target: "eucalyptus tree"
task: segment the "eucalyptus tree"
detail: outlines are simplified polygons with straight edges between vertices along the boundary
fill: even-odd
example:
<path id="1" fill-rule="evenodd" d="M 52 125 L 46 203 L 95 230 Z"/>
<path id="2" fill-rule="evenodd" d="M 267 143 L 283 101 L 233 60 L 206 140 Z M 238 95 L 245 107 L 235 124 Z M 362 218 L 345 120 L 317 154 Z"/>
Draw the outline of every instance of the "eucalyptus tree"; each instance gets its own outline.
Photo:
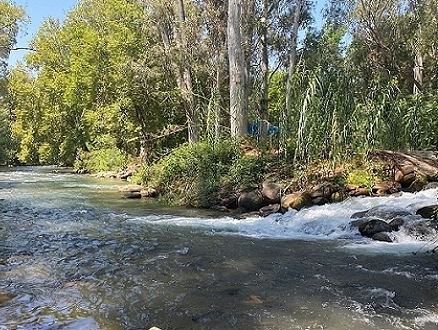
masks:
<path id="1" fill-rule="evenodd" d="M 241 25 L 242 20 L 243 0 L 229 0 L 228 7 L 227 35 L 228 41 L 228 49 L 230 84 L 230 122 L 231 136 L 234 138 L 245 135 L 247 130 L 247 111 L 246 107 L 247 103 L 245 99 L 245 67 L 244 54 Z"/>
<path id="2" fill-rule="evenodd" d="M 435 98 L 423 92 L 431 90 L 434 95 L 436 88 L 427 89 L 436 84 L 436 70 L 437 60 L 436 56 L 437 16 L 437 10 L 436 1 L 425 1 L 393 0 L 382 2 L 357 0 L 352 14 L 352 42 L 348 52 L 348 58 L 360 74 L 362 85 L 360 89 L 364 102 L 371 110 L 370 118 L 376 118 L 372 123 L 372 134 L 381 147 L 404 148 L 419 148 L 430 147 L 432 141 L 438 142 L 433 128 L 437 123 L 436 111 L 433 111 Z"/>
<path id="3" fill-rule="evenodd" d="M 297 44 L 298 32 L 300 25 L 301 13 L 303 9 L 303 0 L 295 0 L 295 7 L 293 10 L 293 19 L 290 37 L 290 48 L 288 68 L 288 75 L 286 89 L 285 112 L 285 116 L 289 116 L 291 108 L 291 96 L 292 80 L 295 70 L 297 59 Z"/>
<path id="4" fill-rule="evenodd" d="M 209 60 L 208 65 L 208 71 L 212 73 L 209 80 L 211 88 L 208 107 L 207 120 L 207 133 L 212 137 L 214 142 L 218 140 L 223 130 L 224 122 L 223 114 L 228 106 L 227 102 L 228 98 L 224 90 L 228 91 L 227 81 L 228 75 L 227 52 L 227 13 L 226 0 L 205 0 L 202 4 L 204 16 L 204 22 L 206 31 L 205 40 Z"/>
<path id="5" fill-rule="evenodd" d="M 145 21 L 156 27 L 156 33 L 160 36 L 163 50 L 162 54 L 169 63 L 177 85 L 180 90 L 187 122 L 188 140 L 191 143 L 199 141 L 199 130 L 198 107 L 199 101 L 195 96 L 193 81 L 193 56 L 195 49 L 195 45 L 199 44 L 200 31 L 202 27 L 196 27 L 199 16 L 199 10 L 195 4 L 186 4 L 183 0 L 173 1 L 168 0 L 164 1 L 139 0 L 145 10 Z M 189 11 L 191 17 L 186 17 Z"/>

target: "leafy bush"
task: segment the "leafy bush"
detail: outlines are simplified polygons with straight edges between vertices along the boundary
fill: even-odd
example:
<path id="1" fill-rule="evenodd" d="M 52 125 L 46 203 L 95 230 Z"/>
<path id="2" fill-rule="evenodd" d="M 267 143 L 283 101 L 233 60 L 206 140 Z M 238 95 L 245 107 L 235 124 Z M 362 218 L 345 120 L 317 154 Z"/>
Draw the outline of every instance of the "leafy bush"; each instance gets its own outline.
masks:
<path id="1" fill-rule="evenodd" d="M 267 166 L 267 160 L 260 156 L 244 155 L 233 163 L 229 170 L 229 175 L 232 181 L 235 190 L 240 191 L 248 189 L 257 187 L 262 179 L 262 178 L 266 172 Z"/>
<path id="2" fill-rule="evenodd" d="M 127 163 L 127 158 L 119 149 L 115 148 L 110 148 L 104 149 L 88 152 L 81 152 L 79 157 L 81 158 L 75 162 L 75 168 L 79 168 L 86 169 L 91 172 L 110 171 L 115 171 L 119 169 Z"/>
<path id="3" fill-rule="evenodd" d="M 75 162 L 75 168 L 84 169 L 88 170 L 89 172 L 112 171 L 116 171 L 128 163 L 128 156 L 116 147 L 116 139 L 106 134 L 96 139 L 93 145 L 89 147 L 90 151 L 89 152 L 81 151 L 78 156 Z"/>
<path id="4" fill-rule="evenodd" d="M 159 192 L 168 198 L 168 202 L 201 207 L 206 207 L 216 202 L 219 198 L 218 191 L 224 179 L 227 175 L 230 167 L 234 161 L 240 154 L 234 143 L 230 140 L 226 140 L 213 144 L 204 141 L 191 145 L 186 144 L 174 150 L 169 154 L 154 164 L 146 165 L 142 171 L 142 180 L 143 184 L 158 189 Z"/>

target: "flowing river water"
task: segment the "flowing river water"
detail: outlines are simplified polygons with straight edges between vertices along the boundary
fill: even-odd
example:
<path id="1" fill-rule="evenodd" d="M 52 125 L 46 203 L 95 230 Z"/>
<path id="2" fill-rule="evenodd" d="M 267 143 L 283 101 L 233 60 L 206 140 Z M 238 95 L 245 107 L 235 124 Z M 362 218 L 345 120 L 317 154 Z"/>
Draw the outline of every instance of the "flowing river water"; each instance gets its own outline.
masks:
<path id="1" fill-rule="evenodd" d="M 263 330 L 308 329 L 353 330 L 380 329 L 438 329 L 438 255 L 430 252 L 438 244 L 433 236 L 423 240 L 411 237 L 402 230 L 395 234 L 396 243 L 375 242 L 359 236 L 348 224 L 352 214 L 378 205 L 412 211 L 419 205 L 435 204 L 437 191 L 429 190 L 415 194 L 406 193 L 398 197 L 352 198 L 342 203 L 315 207 L 298 212 L 293 211 L 264 218 L 252 217 L 240 219 L 200 210 L 164 208 L 145 200 L 123 199 L 115 188 L 123 183 L 64 173 L 53 173 L 50 167 L 0 169 L 0 330 L 21 329 L 80 329 L 89 330 L 148 329 L 154 325 L 162 329 L 258 329 Z"/>

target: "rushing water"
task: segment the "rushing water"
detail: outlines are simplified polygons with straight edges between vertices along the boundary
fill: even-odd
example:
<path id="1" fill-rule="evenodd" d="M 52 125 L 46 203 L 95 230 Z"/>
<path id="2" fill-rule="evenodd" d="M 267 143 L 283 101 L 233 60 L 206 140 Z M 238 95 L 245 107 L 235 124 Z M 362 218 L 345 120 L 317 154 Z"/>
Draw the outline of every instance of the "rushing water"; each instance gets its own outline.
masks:
<path id="1" fill-rule="evenodd" d="M 261 218 L 254 217 L 241 220 L 198 210 L 161 208 L 146 201 L 123 199 L 114 189 L 121 182 L 96 179 L 72 174 L 52 173 L 51 168 L 3 168 L 0 173 L 0 329 L 103 329 L 148 329 L 154 325 L 162 329 L 270 329 L 274 330 L 293 329 L 438 329 L 438 255 L 429 252 L 437 244 L 432 236 L 423 241 L 410 237 L 403 230 L 395 234 L 396 243 L 373 242 L 357 235 L 357 231 L 348 226 L 350 215 L 377 205 L 413 211 L 420 205 L 436 203 L 436 190 L 385 198 L 353 198 L 339 204 L 314 207 L 306 210 Z"/>

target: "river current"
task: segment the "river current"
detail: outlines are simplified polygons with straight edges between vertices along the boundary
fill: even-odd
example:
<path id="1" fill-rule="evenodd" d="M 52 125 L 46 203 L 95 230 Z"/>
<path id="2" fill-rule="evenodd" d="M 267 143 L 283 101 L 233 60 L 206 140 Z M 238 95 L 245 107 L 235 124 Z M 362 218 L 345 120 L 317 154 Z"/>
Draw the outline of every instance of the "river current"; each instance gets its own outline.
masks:
<path id="1" fill-rule="evenodd" d="M 145 200 L 122 199 L 116 188 L 121 182 L 53 171 L 51 167 L 0 168 L 0 330 L 25 329 L 71 330 L 76 329 L 92 330 L 147 329 L 154 326 L 164 329 L 256 329 L 265 330 L 308 329 L 352 330 L 383 329 L 438 329 L 438 254 L 431 252 L 438 243 L 436 237 L 416 238 L 402 230 L 394 234 L 395 243 L 376 242 L 360 236 L 349 225 L 351 214 L 377 206 L 413 211 L 421 205 L 436 204 L 437 190 L 429 190 L 415 194 L 403 193 L 400 197 L 352 198 L 341 203 L 314 207 L 297 212 L 292 211 L 263 218 L 253 217 L 238 219 L 231 216 L 201 210 L 166 208 Z"/>

